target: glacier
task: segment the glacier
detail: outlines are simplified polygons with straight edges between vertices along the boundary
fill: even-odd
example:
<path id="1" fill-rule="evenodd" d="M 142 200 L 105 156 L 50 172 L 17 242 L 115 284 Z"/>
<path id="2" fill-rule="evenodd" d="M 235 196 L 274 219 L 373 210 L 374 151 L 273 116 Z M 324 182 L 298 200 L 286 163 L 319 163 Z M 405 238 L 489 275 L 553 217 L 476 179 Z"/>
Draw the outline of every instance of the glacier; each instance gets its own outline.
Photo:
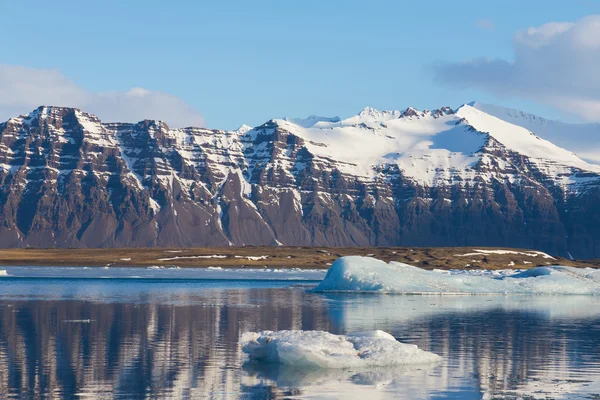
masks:
<path id="1" fill-rule="evenodd" d="M 392 335 L 380 330 L 342 335 L 337 335 L 322 331 L 283 330 L 279 331 L 247 332 L 242 335 L 240 341 L 243 352 L 247 354 L 250 360 L 264 363 L 281 364 L 301 368 L 327 368 L 334 369 L 370 367 L 435 363 L 441 360 L 440 356 L 420 349 L 415 345 L 398 342 Z"/>
<path id="2" fill-rule="evenodd" d="M 490 294 L 523 295 L 600 295 L 600 271 L 592 268 L 578 268 L 563 266 L 552 266 L 536 267 L 529 270 L 494 274 L 471 273 L 467 271 L 454 271 L 426 270 L 399 262 L 386 262 L 368 257 L 348 256 L 337 259 L 329 269 L 325 277 L 314 290 L 318 292 L 364 292 L 398 294 Z"/>

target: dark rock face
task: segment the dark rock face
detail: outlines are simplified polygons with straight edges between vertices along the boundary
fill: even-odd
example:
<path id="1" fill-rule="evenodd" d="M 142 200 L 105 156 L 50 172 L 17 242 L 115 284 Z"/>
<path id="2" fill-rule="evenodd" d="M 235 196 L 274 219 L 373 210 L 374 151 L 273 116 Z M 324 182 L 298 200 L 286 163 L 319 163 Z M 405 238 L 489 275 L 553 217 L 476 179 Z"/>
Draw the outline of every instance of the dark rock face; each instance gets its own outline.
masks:
<path id="1" fill-rule="evenodd" d="M 192 128 L 172 129 L 158 121 L 103 124 L 94 116 L 72 108 L 41 107 L 30 114 L 0 124 L 0 247 L 126 247 L 149 246 L 305 245 L 332 246 L 492 246 L 534 248 L 558 255 L 580 258 L 600 258 L 600 177 L 592 173 L 568 167 L 568 175 L 583 178 L 587 185 L 570 192 L 528 158 L 506 149 L 491 137 L 479 152 L 490 160 L 471 166 L 476 178 L 460 183 L 460 177 L 450 177 L 447 183 L 428 187 L 406 177 L 396 164 L 379 165 L 373 180 L 342 172 L 341 162 L 312 153 L 304 139 L 272 121 L 245 133 Z M 478 179 L 478 174 L 492 176 L 508 172 L 515 180 Z M 436 118 L 452 113 L 448 108 L 431 113 Z M 412 117 L 416 111 L 410 110 L 400 117 Z"/>

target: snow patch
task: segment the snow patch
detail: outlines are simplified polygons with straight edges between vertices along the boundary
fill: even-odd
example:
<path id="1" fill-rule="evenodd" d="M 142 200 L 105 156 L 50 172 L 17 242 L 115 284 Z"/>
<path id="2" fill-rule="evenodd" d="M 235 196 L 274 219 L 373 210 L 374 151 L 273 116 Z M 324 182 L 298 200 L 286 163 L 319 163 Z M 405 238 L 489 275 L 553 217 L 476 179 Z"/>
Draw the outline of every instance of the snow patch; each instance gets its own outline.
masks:
<path id="1" fill-rule="evenodd" d="M 227 255 L 199 255 L 197 256 L 178 256 L 166 258 L 161 258 L 157 260 L 161 261 L 170 261 L 182 259 L 222 259 L 227 258 Z"/>
<path id="2" fill-rule="evenodd" d="M 264 260 L 268 258 L 268 255 L 264 255 L 260 256 L 247 256 L 246 258 L 251 261 L 255 261 Z"/>
<path id="3" fill-rule="evenodd" d="M 508 255 L 508 254 L 513 255 L 523 255 L 533 257 L 541 256 L 542 258 L 555 260 L 555 258 L 543 252 L 538 251 L 526 252 L 520 252 L 512 250 L 500 250 L 474 249 L 472 253 L 460 254 L 454 255 L 458 257 L 473 256 L 489 254 Z"/>

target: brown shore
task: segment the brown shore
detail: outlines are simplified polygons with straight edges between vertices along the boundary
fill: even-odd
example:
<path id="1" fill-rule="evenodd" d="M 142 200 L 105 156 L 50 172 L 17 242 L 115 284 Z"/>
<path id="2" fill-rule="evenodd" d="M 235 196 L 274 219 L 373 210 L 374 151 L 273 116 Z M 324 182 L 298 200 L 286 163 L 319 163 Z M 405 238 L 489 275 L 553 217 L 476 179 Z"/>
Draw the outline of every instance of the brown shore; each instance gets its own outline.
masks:
<path id="1" fill-rule="evenodd" d="M 428 269 L 490 269 L 529 268 L 541 265 L 563 265 L 583 267 L 600 267 L 600 261 L 573 261 L 558 257 L 551 258 L 533 250 L 477 247 L 421 248 L 416 247 L 338 248 L 294 247 L 247 247 L 170 248 L 68 249 L 0 249 L 0 266 L 103 266 L 107 265 L 129 267 L 166 266 L 175 265 L 183 268 L 187 267 L 260 268 L 327 268 L 337 257 L 352 255 L 370 256 L 387 261 L 398 261 Z"/>

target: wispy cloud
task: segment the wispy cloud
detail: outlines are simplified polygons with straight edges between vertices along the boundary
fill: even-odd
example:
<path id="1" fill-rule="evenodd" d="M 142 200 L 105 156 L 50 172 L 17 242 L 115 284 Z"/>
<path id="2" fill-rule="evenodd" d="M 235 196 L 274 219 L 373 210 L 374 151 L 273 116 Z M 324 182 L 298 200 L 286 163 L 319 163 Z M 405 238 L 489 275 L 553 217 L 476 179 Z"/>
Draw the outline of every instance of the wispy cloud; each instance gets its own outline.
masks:
<path id="1" fill-rule="evenodd" d="M 434 68 L 436 81 L 464 88 L 468 87 L 482 89 L 498 95 L 521 97 L 551 106 L 560 111 L 576 115 L 584 119 L 596 121 L 600 120 L 600 32 L 600 15 L 592 15 L 574 22 L 554 22 L 520 31 L 515 34 L 513 44 L 515 56 L 513 60 L 479 58 L 459 63 L 441 63 Z"/>
<path id="2" fill-rule="evenodd" d="M 41 105 L 70 106 L 79 108 L 97 115 L 104 121 L 136 122 L 145 119 L 159 119 L 175 126 L 202 126 L 204 121 L 200 113 L 180 98 L 166 93 L 138 88 L 132 88 L 126 91 L 92 92 L 77 85 L 57 70 L 49 69 L 40 69 L 11 65 L 0 65 L 0 120 L 28 112 Z"/>

